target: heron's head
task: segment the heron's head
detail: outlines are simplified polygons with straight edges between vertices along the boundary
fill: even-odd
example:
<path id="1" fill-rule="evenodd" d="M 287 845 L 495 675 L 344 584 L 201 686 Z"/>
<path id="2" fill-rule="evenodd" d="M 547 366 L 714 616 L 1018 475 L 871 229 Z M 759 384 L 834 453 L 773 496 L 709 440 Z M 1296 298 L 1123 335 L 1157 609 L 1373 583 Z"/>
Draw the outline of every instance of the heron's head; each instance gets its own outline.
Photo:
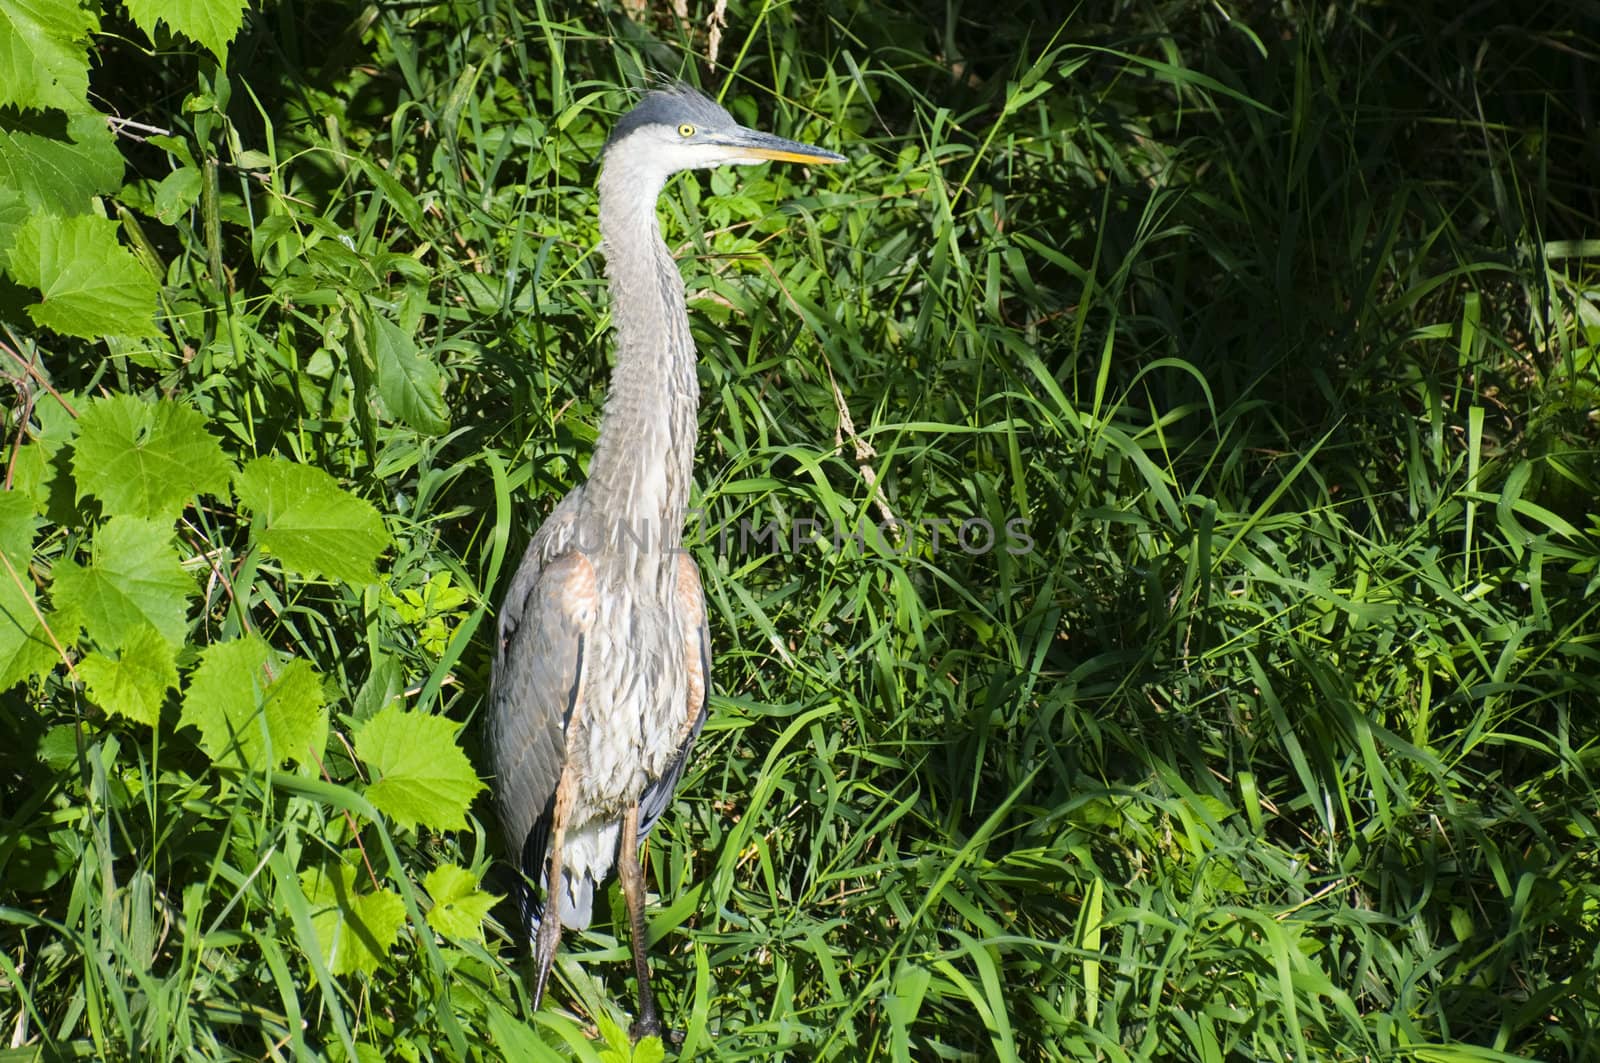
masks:
<path id="1" fill-rule="evenodd" d="M 828 150 L 740 126 L 723 107 L 688 85 L 680 83 L 651 91 L 618 121 L 603 150 L 604 165 L 649 171 L 661 178 L 681 170 L 776 161 L 822 164 L 845 162 L 845 157 Z"/>

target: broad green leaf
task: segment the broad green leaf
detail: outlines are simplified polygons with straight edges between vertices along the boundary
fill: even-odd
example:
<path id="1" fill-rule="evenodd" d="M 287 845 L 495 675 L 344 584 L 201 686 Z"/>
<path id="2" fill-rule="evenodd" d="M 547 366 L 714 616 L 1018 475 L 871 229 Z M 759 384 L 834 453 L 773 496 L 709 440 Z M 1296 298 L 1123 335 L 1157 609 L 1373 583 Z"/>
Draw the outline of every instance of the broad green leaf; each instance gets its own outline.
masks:
<path id="1" fill-rule="evenodd" d="M 53 452 L 39 443 L 26 443 L 16 449 L 13 465 L 13 490 L 7 493 L 27 497 L 37 511 L 43 511 L 51 493 L 58 469 Z"/>
<path id="2" fill-rule="evenodd" d="M 33 418 L 38 424 L 37 437 L 44 441 L 50 441 L 59 446 L 75 438 L 78 429 L 76 413 L 72 411 L 81 403 L 81 396 L 73 391 L 38 394 L 32 409 Z"/>
<path id="3" fill-rule="evenodd" d="M 443 717 L 423 712 L 408 711 L 391 704 L 354 733 L 356 753 L 372 774 L 373 781 L 365 793 L 372 804 L 400 825 L 411 829 L 419 823 L 433 830 L 462 829 L 466 824 L 465 814 L 476 794 L 484 787 L 456 740 L 457 724 Z"/>
<path id="4" fill-rule="evenodd" d="M 37 610 L 34 579 L 30 571 L 36 522 L 34 500 L 18 490 L 0 492 L 0 692 L 8 689 L 16 683 L 48 672 L 58 659 L 58 653 L 48 634 Z"/>
<path id="5" fill-rule="evenodd" d="M 352 720 L 356 723 L 364 722 L 390 703 L 400 699 L 405 689 L 405 678 L 404 667 L 398 657 L 382 653 L 373 660 L 367 679 L 353 700 L 352 711 Z"/>
<path id="6" fill-rule="evenodd" d="M 5 883 L 8 891 L 24 893 L 43 893 L 52 889 L 67 872 L 73 869 L 81 858 L 81 846 L 74 844 L 75 827 L 58 824 L 34 831 L 8 831 L 8 852 L 5 867 Z"/>
<path id="7" fill-rule="evenodd" d="M 378 314 L 368 316 L 370 334 L 376 361 L 379 392 L 389 411 L 417 431 L 432 435 L 444 434 L 449 428 L 448 412 L 443 397 L 443 376 L 437 366 L 419 355 L 411 336 L 389 319 Z"/>
<path id="8" fill-rule="evenodd" d="M 88 86 L 88 37 L 99 26 L 95 9 L 87 9 L 75 0 L 0 0 L 0 104 L 39 110 L 54 108 L 74 112 L 85 109 Z"/>
<path id="9" fill-rule="evenodd" d="M 78 620 L 101 648 L 125 645 L 143 625 L 152 625 L 174 648 L 183 645 L 187 628 L 186 602 L 196 589 L 194 580 L 184 571 L 172 546 L 170 527 L 136 517 L 114 516 L 99 529 L 92 540 L 90 564 L 85 567 L 68 558 L 57 562 L 53 573 L 53 597 L 57 608 Z"/>
<path id="10" fill-rule="evenodd" d="M 137 25 L 153 38 L 157 21 L 164 21 L 169 28 L 203 45 L 220 60 L 225 60 L 228 46 L 241 28 L 245 6 L 244 0 L 126 0 L 126 8 Z"/>
<path id="11" fill-rule="evenodd" d="M 198 200 L 202 189 L 202 180 L 200 170 L 192 166 L 182 166 L 168 174 L 157 186 L 154 195 L 154 205 L 157 219 L 171 226 L 192 208 Z"/>
<path id="12" fill-rule="evenodd" d="M 343 490 L 334 478 L 321 470 L 278 458 L 262 458 L 249 462 L 236 479 L 236 489 L 244 507 L 252 512 L 252 535 L 287 567 L 303 574 L 319 574 L 357 584 L 375 581 L 374 560 L 391 542 L 379 513 L 370 504 Z"/>
<path id="13" fill-rule="evenodd" d="M 60 724 L 50 728 L 39 737 L 34 752 L 41 762 L 54 771 L 66 770 L 76 764 L 80 755 L 80 724 Z"/>
<path id="14" fill-rule="evenodd" d="M 77 504 L 74 496 L 70 466 L 71 450 L 55 450 L 43 442 L 31 442 L 17 448 L 13 469 L 14 475 L 13 492 L 28 496 L 37 510 L 59 524 L 76 523 Z"/>
<path id="15" fill-rule="evenodd" d="M 425 919 L 435 930 L 448 937 L 483 942 L 483 925 L 488 913 L 502 897 L 478 889 L 478 881 L 470 871 L 453 864 L 437 866 L 427 874 L 422 884 L 434 903 Z"/>
<path id="16" fill-rule="evenodd" d="M 77 415 L 62 404 L 67 403 L 75 409 L 82 404 L 80 397 L 73 392 L 54 394 L 47 391 L 37 394 L 31 409 L 31 419 L 37 426 L 30 426 L 33 438 L 53 452 L 75 439 L 78 431 Z"/>
<path id="17" fill-rule="evenodd" d="M 602 1014 L 595 1016 L 599 1035 L 606 1046 L 600 1050 L 600 1057 L 603 1063 L 629 1063 L 632 1045 L 631 1037 L 609 1015 Z"/>
<path id="18" fill-rule="evenodd" d="M 212 645 L 202 652 L 200 665 L 193 674 L 185 691 L 180 726 L 194 726 L 201 732 L 200 745 L 214 761 L 223 761 L 259 771 L 279 765 L 288 757 L 301 764 L 314 764 L 326 743 L 328 720 L 320 679 L 309 662 L 280 655 L 257 636 Z"/>
<path id="19" fill-rule="evenodd" d="M 90 207 L 92 197 L 112 193 L 121 185 L 125 163 L 103 115 L 92 112 L 70 117 L 65 126 L 66 139 L 50 133 L 0 125 L 0 188 L 12 189 L 30 211 L 68 216 L 84 214 Z M 4 263 L 9 241 L 0 251 L 0 263 Z"/>
<path id="20" fill-rule="evenodd" d="M 147 625 L 137 630 L 121 647 L 119 655 L 114 658 L 98 652 L 89 653 L 76 667 L 78 675 L 84 680 L 91 701 L 108 712 L 124 716 L 153 727 L 157 724 L 166 692 L 178 688 L 178 676 L 173 649 L 154 628 Z"/>
<path id="21" fill-rule="evenodd" d="M 406 918 L 404 901 L 388 888 L 364 894 L 357 888 L 365 873 L 341 862 L 328 867 L 317 867 L 300 874 L 300 884 L 312 907 L 312 924 L 323 959 L 333 974 L 340 975 L 361 972 L 372 975 L 384 961 L 397 940 Z"/>
<path id="22" fill-rule="evenodd" d="M 91 401 L 83 410 L 73 464 L 80 495 L 95 494 L 107 512 L 172 522 L 188 500 L 201 493 L 221 494 L 226 491 L 232 468 L 216 438 L 206 431 L 206 419 L 200 413 L 172 400 L 144 401 L 133 395 L 117 393 Z"/>
<path id="23" fill-rule="evenodd" d="M 132 337 L 159 335 L 153 320 L 158 288 L 150 274 L 117 239 L 117 222 L 88 215 L 63 218 L 38 213 L 17 229 L 8 264 L 9 272 L 18 282 L 41 290 L 44 298 L 26 309 L 35 323 L 66 335 L 89 339 L 109 335 Z"/>
<path id="24" fill-rule="evenodd" d="M 0 491 L 0 550 L 20 572 L 31 562 L 36 523 L 36 501 L 20 490 Z"/>
<path id="25" fill-rule="evenodd" d="M 65 410 L 55 396 L 45 392 L 36 396 L 31 413 L 38 426 L 29 425 L 32 439 L 16 449 L 12 465 L 13 491 L 30 497 L 37 512 L 50 512 L 52 503 L 59 503 L 58 508 L 69 512 L 73 507 L 68 460 L 70 454 L 62 449 L 77 435 L 77 420 Z M 74 404 L 77 396 L 63 397 Z"/>
<path id="26" fill-rule="evenodd" d="M 599 1050 L 598 1056 L 602 1063 L 662 1063 L 665 1057 L 664 1044 L 659 1036 L 646 1037 L 635 1043 L 626 1031 L 607 1015 L 601 1014 L 596 1016 L 598 1029 L 605 1046 Z"/>
<path id="27" fill-rule="evenodd" d="M 10 528 L 2 533 L 10 544 L 0 543 L 0 691 L 6 690 L 19 682 L 48 672 L 60 657 L 40 618 L 33 577 L 30 572 L 32 531 L 26 532 L 29 543 L 27 549 L 15 549 L 23 536 L 17 522 L 6 518 Z"/>
<path id="28" fill-rule="evenodd" d="M 8 251 L 17 230 L 28 217 L 31 212 L 24 198 L 18 190 L 8 185 L 0 185 L 0 269 L 4 269 L 8 256 Z"/>

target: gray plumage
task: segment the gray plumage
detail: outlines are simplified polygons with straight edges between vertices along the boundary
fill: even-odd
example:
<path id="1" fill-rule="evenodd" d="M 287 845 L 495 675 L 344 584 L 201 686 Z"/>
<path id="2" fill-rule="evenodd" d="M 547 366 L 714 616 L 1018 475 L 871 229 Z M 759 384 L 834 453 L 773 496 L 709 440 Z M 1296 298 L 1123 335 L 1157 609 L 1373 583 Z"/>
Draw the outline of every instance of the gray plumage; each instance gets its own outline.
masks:
<path id="1" fill-rule="evenodd" d="M 594 892 L 616 864 L 628 906 L 640 998 L 635 1035 L 660 1032 L 645 956 L 642 877 L 637 848 L 668 806 L 706 716 L 711 669 L 710 641 L 698 569 L 680 545 L 691 479 L 699 394 L 682 278 L 660 233 L 655 205 L 668 177 L 679 170 L 775 159 L 816 163 L 844 161 L 835 153 L 740 127 L 721 106 L 685 85 L 651 91 L 618 122 L 603 152 L 599 186 L 601 239 L 612 302 L 616 360 L 587 481 L 569 492 L 534 535 L 502 601 L 487 728 L 497 808 L 510 855 L 522 871 L 518 902 L 535 951 L 534 1007 L 542 997 L 563 925 L 583 928 L 590 922 Z"/>

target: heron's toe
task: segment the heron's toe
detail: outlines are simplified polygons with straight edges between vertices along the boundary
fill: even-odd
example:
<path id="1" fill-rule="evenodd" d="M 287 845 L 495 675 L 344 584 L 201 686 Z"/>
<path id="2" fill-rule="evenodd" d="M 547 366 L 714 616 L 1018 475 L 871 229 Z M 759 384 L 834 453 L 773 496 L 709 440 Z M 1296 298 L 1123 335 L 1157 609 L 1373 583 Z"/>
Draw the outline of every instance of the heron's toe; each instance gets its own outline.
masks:
<path id="1" fill-rule="evenodd" d="M 680 1044 L 683 1039 L 682 1033 L 665 1029 L 658 1015 L 652 1014 L 642 1016 L 630 1026 L 629 1032 L 631 1040 L 636 1043 L 648 1037 L 660 1037 L 675 1044 Z"/>

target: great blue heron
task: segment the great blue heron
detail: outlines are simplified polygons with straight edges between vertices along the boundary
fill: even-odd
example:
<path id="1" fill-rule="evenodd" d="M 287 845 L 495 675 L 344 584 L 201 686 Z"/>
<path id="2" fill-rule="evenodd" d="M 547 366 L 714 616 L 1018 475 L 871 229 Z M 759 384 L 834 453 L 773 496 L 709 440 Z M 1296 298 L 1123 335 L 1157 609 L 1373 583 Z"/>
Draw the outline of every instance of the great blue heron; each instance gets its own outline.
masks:
<path id="1" fill-rule="evenodd" d="M 533 536 L 501 605 L 487 731 L 498 810 L 510 853 L 521 862 L 518 901 L 535 953 L 534 1008 L 542 999 L 563 926 L 588 926 L 594 891 L 617 863 L 628 910 L 639 997 L 634 1036 L 661 1032 L 660 1019 L 649 984 L 639 846 L 668 805 L 706 715 L 712 661 L 699 569 L 680 547 L 693 463 L 699 391 L 682 275 L 660 233 L 655 205 L 669 175 L 682 170 L 777 160 L 807 163 L 844 162 L 842 155 L 739 126 L 723 108 L 691 87 L 678 85 L 650 92 L 619 121 L 603 149 L 599 187 L 599 220 L 616 336 L 615 365 L 587 481 L 572 489 Z"/>

